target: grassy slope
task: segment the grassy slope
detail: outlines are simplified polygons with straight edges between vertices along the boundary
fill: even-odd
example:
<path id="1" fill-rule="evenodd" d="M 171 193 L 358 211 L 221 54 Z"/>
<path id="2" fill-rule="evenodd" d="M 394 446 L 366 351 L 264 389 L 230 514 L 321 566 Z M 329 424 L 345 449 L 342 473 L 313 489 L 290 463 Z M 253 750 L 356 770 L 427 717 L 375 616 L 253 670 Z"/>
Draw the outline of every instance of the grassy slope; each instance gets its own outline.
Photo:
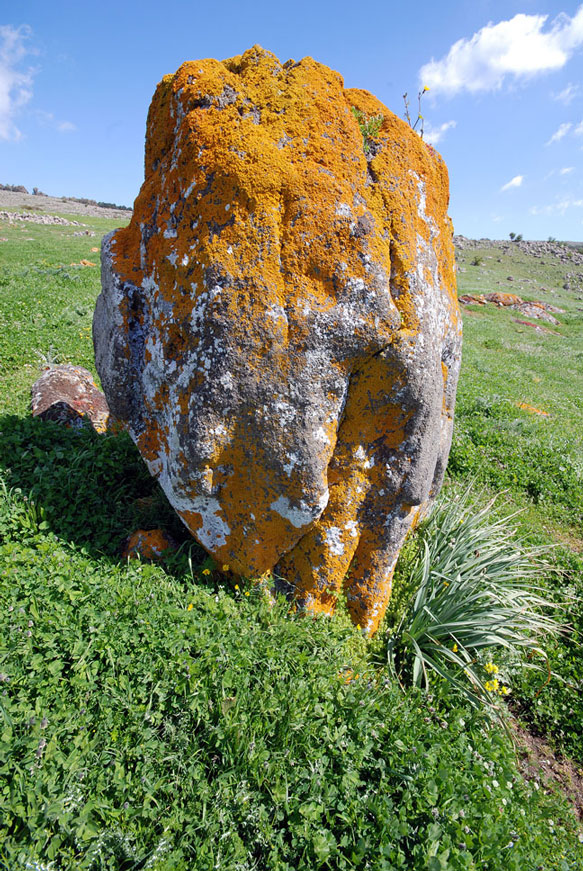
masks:
<path id="1" fill-rule="evenodd" d="M 503 249 L 466 250 L 459 255 L 458 293 L 482 293 L 499 290 L 517 294 L 526 300 L 541 300 L 566 310 L 557 316 L 561 324 L 557 327 L 537 321 L 552 332 L 540 333 L 516 320 L 534 320 L 509 308 L 471 305 L 464 309 L 464 348 L 462 372 L 456 410 L 456 436 L 450 471 L 455 474 L 472 474 L 498 488 L 509 488 L 518 503 L 530 509 L 529 518 L 537 528 L 554 528 L 577 548 L 583 547 L 583 315 L 583 293 L 563 289 L 566 272 L 574 269 L 549 256 L 542 263 L 513 246 Z M 521 403 L 548 413 L 548 418 L 519 408 Z M 476 257 L 484 259 L 480 267 L 469 266 Z"/>
<path id="2" fill-rule="evenodd" d="M 0 866 L 103 869 L 310 868 L 431 869 L 583 869 L 583 856 L 572 819 L 560 801 L 517 775 L 513 750 L 504 734 L 450 696 L 403 696 L 342 614 L 332 622 L 291 618 L 253 589 L 237 590 L 215 574 L 199 549 L 186 546 L 166 569 L 119 563 L 121 539 L 135 526 L 159 521 L 185 538 L 127 438 L 79 434 L 27 419 L 29 389 L 38 367 L 34 349 L 92 368 L 89 326 L 99 283 L 98 268 L 68 265 L 99 257 L 91 250 L 111 223 L 92 219 L 97 237 L 72 237 L 74 227 L 3 226 L 0 327 L 0 470 L 10 492 L 0 499 L 0 701 L 0 820 Z M 508 486 L 513 501 L 527 507 L 527 532 L 540 537 L 548 526 L 560 540 L 581 545 L 576 509 L 581 490 L 581 408 L 575 405 L 581 369 L 567 367 L 581 352 L 576 301 L 564 293 L 563 339 L 518 331 L 510 311 L 487 308 L 465 313 L 464 363 L 452 467 L 456 478 L 481 477 L 493 491 Z M 537 686 L 517 680 L 516 692 L 527 718 L 545 725 L 583 762 L 579 733 L 582 705 L 557 683 L 533 702 Z M 460 291 L 496 289 L 496 281 L 532 267 L 513 260 L 461 272 Z M 560 479 L 560 465 L 568 464 L 567 485 L 537 495 L 524 481 L 545 455 L 549 477 Z M 572 640 L 553 650 L 555 665 L 580 680 L 580 652 Z M 574 587 L 581 567 L 571 548 L 562 548 L 560 558 Z M 515 407 L 520 400 L 551 412 L 549 420 L 532 417 Z M 519 292 L 527 298 L 547 298 L 534 286 Z M 553 265 L 553 289 L 561 290 L 561 268 Z"/>

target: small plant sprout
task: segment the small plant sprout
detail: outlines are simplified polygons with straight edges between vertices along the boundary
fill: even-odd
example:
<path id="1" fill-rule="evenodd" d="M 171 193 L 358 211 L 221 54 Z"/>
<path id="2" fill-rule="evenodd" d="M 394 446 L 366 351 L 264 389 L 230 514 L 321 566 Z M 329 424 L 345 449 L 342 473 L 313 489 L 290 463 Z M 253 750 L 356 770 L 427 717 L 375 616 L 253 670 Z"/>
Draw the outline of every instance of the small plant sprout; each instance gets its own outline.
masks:
<path id="1" fill-rule="evenodd" d="M 383 114 L 368 116 L 363 112 L 355 107 L 352 107 L 352 112 L 358 123 L 363 139 L 363 148 L 366 155 L 370 152 L 370 141 L 376 139 L 380 132 L 384 118 Z"/>
<path id="2" fill-rule="evenodd" d="M 54 368 L 62 362 L 60 354 L 51 344 L 46 352 L 36 349 L 34 351 L 40 370 L 43 371 Z"/>
<path id="3" fill-rule="evenodd" d="M 419 126 L 419 134 L 422 140 L 423 139 L 424 131 L 424 118 L 421 111 L 421 102 L 424 94 L 431 89 L 427 86 L 423 86 L 423 88 L 419 90 L 417 97 L 418 101 L 418 108 L 417 117 L 414 122 L 413 122 L 411 117 L 407 92 L 404 93 L 403 98 L 405 106 L 405 110 L 404 117 L 415 132 Z"/>

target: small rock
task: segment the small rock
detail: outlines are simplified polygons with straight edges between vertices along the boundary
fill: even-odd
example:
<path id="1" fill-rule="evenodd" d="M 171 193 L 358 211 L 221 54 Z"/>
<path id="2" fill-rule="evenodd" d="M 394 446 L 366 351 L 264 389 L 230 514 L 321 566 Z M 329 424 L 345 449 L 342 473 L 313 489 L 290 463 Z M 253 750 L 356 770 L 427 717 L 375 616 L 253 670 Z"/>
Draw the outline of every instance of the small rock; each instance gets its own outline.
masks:
<path id="1" fill-rule="evenodd" d="M 109 418 L 109 408 L 104 395 L 97 387 L 90 372 L 82 367 L 66 364 L 47 368 L 32 387 L 31 411 L 33 416 L 74 427 L 83 426 L 88 418 L 96 432 L 106 432 Z"/>
<path id="2" fill-rule="evenodd" d="M 124 559 L 136 558 L 139 557 L 145 560 L 158 561 L 162 560 L 167 553 L 176 551 L 177 545 L 175 541 L 161 529 L 147 530 L 139 529 L 132 534 L 127 541 L 122 554 Z"/>

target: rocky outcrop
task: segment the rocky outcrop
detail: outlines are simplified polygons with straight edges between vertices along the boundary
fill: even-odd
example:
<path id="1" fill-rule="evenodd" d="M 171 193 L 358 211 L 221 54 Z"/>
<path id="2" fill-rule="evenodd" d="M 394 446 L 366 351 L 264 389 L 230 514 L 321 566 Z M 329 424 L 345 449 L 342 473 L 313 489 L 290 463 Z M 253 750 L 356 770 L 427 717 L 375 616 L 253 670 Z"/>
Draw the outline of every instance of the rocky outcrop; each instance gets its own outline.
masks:
<path id="1" fill-rule="evenodd" d="M 497 249 L 503 252 L 514 253 L 518 251 L 538 259 L 546 256 L 555 258 L 564 263 L 571 263 L 575 265 L 583 265 L 583 247 L 581 243 L 533 240 L 521 240 L 517 241 L 481 239 L 470 239 L 461 235 L 455 235 L 454 240 L 455 248 L 460 251 L 471 250 Z"/>
<path id="2" fill-rule="evenodd" d="M 114 415 L 125 422 L 148 465 L 190 531 L 215 559 L 243 577 L 273 572 L 304 606 L 331 612 L 343 587 L 354 622 L 372 632 L 378 626 L 390 594 L 392 573 L 404 536 L 440 488 L 449 450 L 462 336 L 456 294 L 446 166 L 436 152 L 367 91 L 344 89 L 341 76 L 309 58 L 284 64 L 257 46 L 233 59 L 190 61 L 159 84 L 148 115 L 144 182 L 129 226 L 105 237 L 102 248 L 102 288 L 94 318 L 95 361 Z M 364 140 L 353 106 L 363 119 L 383 115 L 380 133 Z"/>
<path id="3" fill-rule="evenodd" d="M 480 305 L 492 303 L 499 307 L 508 307 L 518 311 L 530 317 L 543 320 L 556 326 L 560 322 L 554 317 L 554 313 L 564 313 L 564 309 L 541 301 L 526 301 L 514 294 L 499 292 L 494 292 L 487 294 L 465 294 L 459 297 L 459 302 L 465 305 L 475 304 Z"/>

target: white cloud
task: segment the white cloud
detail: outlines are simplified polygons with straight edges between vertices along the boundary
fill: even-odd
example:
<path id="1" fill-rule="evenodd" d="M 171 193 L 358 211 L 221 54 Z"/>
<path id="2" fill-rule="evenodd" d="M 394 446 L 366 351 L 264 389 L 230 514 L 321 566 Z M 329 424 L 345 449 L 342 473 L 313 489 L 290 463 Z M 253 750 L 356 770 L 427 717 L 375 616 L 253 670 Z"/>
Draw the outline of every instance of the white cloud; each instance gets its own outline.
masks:
<path id="1" fill-rule="evenodd" d="M 511 180 L 501 187 L 501 191 L 505 191 L 513 188 L 517 188 L 521 186 L 524 179 L 524 175 L 517 175 L 511 179 Z"/>
<path id="2" fill-rule="evenodd" d="M 576 135 L 583 135 L 583 121 L 581 121 L 574 130 L 573 133 Z"/>
<path id="3" fill-rule="evenodd" d="M 559 141 L 564 138 L 571 129 L 573 125 L 569 122 L 565 123 L 562 123 L 559 127 L 547 142 L 546 145 L 550 145 L 551 144 Z"/>
<path id="4" fill-rule="evenodd" d="M 76 125 L 69 121 L 60 121 L 56 119 L 53 113 L 48 112 L 41 110 L 37 110 L 35 114 L 38 120 L 41 125 L 51 127 L 62 133 L 72 132 L 77 130 Z"/>
<path id="5" fill-rule="evenodd" d="M 424 140 L 430 144 L 435 145 L 442 140 L 443 137 L 448 130 L 456 127 L 457 122 L 453 120 L 445 122 L 439 126 L 434 128 L 430 122 L 426 122 L 424 128 Z"/>
<path id="6" fill-rule="evenodd" d="M 559 173 L 561 175 L 567 175 L 574 171 L 574 167 L 565 167 L 561 169 L 560 168 Z"/>
<path id="7" fill-rule="evenodd" d="M 583 92 L 579 84 L 568 83 L 568 85 L 561 91 L 559 93 L 553 94 L 553 98 L 558 101 L 568 105 Z"/>
<path id="8" fill-rule="evenodd" d="M 32 95 L 33 69 L 24 70 L 20 68 L 23 58 L 29 53 L 25 43 L 31 34 L 30 28 L 25 25 L 15 28 L 9 25 L 1 25 L 0 30 L 0 140 L 17 140 L 21 138 L 21 133 L 13 120 L 19 108 L 29 101 Z"/>
<path id="9" fill-rule="evenodd" d="M 572 208 L 583 208 L 583 199 L 575 199 L 567 197 L 545 206 L 532 206 L 529 212 L 534 215 L 549 215 L 558 214 L 562 215 L 568 210 Z"/>
<path id="10" fill-rule="evenodd" d="M 523 78 L 540 73 L 561 69 L 567 62 L 576 49 L 583 45 L 583 4 L 572 18 L 565 14 L 559 15 L 547 30 L 542 32 L 548 16 L 520 14 L 496 24 L 490 22 L 471 37 L 460 39 L 452 45 L 447 55 L 440 60 L 427 63 L 420 70 L 421 85 L 430 87 L 433 93 L 440 92 L 450 96 L 465 90 L 472 93 L 500 89 L 506 77 Z"/>

